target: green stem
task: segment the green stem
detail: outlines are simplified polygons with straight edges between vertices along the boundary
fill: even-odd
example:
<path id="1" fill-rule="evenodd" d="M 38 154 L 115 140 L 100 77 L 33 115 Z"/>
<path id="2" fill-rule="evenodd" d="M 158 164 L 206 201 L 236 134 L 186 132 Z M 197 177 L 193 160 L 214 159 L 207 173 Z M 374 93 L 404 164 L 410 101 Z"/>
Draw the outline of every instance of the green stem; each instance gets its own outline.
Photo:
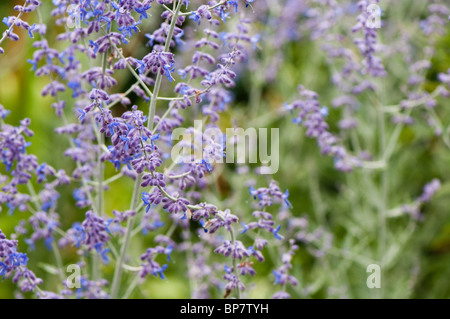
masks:
<path id="1" fill-rule="evenodd" d="M 86 195 L 92 206 L 92 208 L 97 214 L 95 204 L 95 202 L 89 189 L 88 184 L 84 176 L 85 175 L 81 175 L 81 182 L 82 186 L 86 193 Z M 63 112 L 61 117 L 62 117 L 63 122 L 64 126 L 68 126 L 68 122 L 64 112 Z M 76 146 L 75 145 L 71 137 L 69 136 L 68 135 L 68 140 L 71 148 L 73 148 Z M 76 164 L 77 168 L 80 168 L 81 166 L 80 162 L 76 160 Z"/>
<path id="2" fill-rule="evenodd" d="M 134 292 L 134 290 L 138 284 L 139 282 L 140 277 L 139 274 L 136 274 L 135 277 L 132 282 L 129 286 L 126 292 L 122 298 L 123 299 L 128 299 L 130 295 Z"/>
<path id="3" fill-rule="evenodd" d="M 99 143 L 98 165 L 99 172 L 97 173 L 99 174 L 98 179 L 98 192 L 97 196 L 98 204 L 98 211 L 100 216 L 104 216 L 103 208 L 104 198 L 104 188 L 103 184 L 104 180 L 104 164 L 101 160 L 101 150 L 100 145 L 104 144 L 103 143 L 104 137 L 102 134 Z"/>
<path id="4" fill-rule="evenodd" d="M 9 27 L 7 31 L 4 32 L 2 38 L 0 40 L 0 44 L 4 41 L 9 33 L 13 31 L 12 30 L 16 24 L 18 20 L 19 20 L 23 13 L 23 11 L 20 11 L 18 15 L 14 20 L 10 27 Z M 25 7 L 26 5 L 26 1 L 23 6 Z"/>
<path id="5" fill-rule="evenodd" d="M 380 197 L 379 212 L 379 244 L 378 259 L 382 268 L 384 265 L 384 255 L 386 251 L 386 220 L 388 188 L 388 160 L 386 157 L 384 160 L 386 165 L 381 174 L 380 188 L 381 199 Z M 377 107 L 379 131 L 379 153 L 383 158 L 386 153 L 386 138 L 385 115 L 381 103 Z M 380 288 L 380 296 L 382 299 L 384 295 L 383 288 Z"/>
<path id="6" fill-rule="evenodd" d="M 224 0 L 212 6 L 210 6 L 205 10 L 213 10 L 215 8 L 225 4 L 228 0 Z M 185 12 L 178 14 L 181 16 L 187 16 L 192 14 L 194 12 L 190 11 L 189 12 Z M 168 9 L 171 11 L 170 9 L 166 7 Z M 183 2 L 182 0 L 181 2 Z"/>
<path id="7" fill-rule="evenodd" d="M 116 298 L 119 290 L 122 273 L 122 268 L 134 225 L 135 216 L 129 219 L 125 235 L 125 239 L 120 252 L 119 260 L 117 261 L 111 290 L 111 298 Z M 155 81 L 155 85 L 149 108 L 149 113 L 147 127 L 151 130 L 153 127 L 157 99 L 161 83 L 162 74 L 158 73 Z M 166 53 L 169 49 L 174 30 L 177 17 L 183 2 L 180 0 L 172 17 L 170 28 L 166 41 L 164 51 Z M 136 179 L 130 209 L 134 211 L 136 209 L 137 205 L 142 173 Z M 136 73 L 132 69 L 132 73 Z"/>
<path id="8" fill-rule="evenodd" d="M 125 235 L 125 240 L 121 248 L 119 258 L 116 264 L 113 280 L 111 291 L 111 297 L 112 299 L 116 298 L 119 290 L 122 273 L 122 268 L 129 243 L 135 220 L 135 216 L 129 219 Z M 134 187 L 130 208 L 133 212 L 136 209 L 139 196 L 141 178 L 142 174 L 137 176 Z"/>
<path id="9" fill-rule="evenodd" d="M 58 268 L 58 273 L 62 282 L 62 284 L 65 280 L 65 278 L 63 274 L 63 269 L 64 269 L 62 260 L 60 252 L 58 246 L 54 240 L 51 244 L 54 254 L 56 262 L 56 264 Z"/>
<path id="10" fill-rule="evenodd" d="M 186 232 L 186 239 L 188 246 L 186 250 L 186 259 L 188 263 L 187 276 L 187 277 L 189 284 L 189 295 L 192 300 L 193 296 L 193 292 L 197 289 L 197 285 L 196 278 L 191 278 L 193 277 L 189 274 L 190 270 L 189 265 L 193 265 L 195 261 L 192 248 L 193 248 L 191 234 L 188 229 Z"/>
<path id="11" fill-rule="evenodd" d="M 127 67 L 134 77 L 136 78 L 137 82 L 128 89 L 123 95 L 125 96 L 132 92 L 134 88 L 138 84 L 140 84 L 142 88 L 146 93 L 148 95 L 153 98 L 153 94 L 141 78 L 127 61 Z M 117 46 L 113 43 L 111 43 L 112 46 L 120 57 L 122 59 L 127 60 Z M 109 108 L 119 102 L 114 102 L 112 103 L 107 105 L 106 108 Z"/>

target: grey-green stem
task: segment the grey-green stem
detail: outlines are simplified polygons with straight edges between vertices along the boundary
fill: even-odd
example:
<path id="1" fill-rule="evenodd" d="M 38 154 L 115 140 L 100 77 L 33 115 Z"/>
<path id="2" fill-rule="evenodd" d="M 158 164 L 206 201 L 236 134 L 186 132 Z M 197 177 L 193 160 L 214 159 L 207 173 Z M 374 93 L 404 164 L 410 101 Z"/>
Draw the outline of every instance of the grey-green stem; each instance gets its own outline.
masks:
<path id="1" fill-rule="evenodd" d="M 150 131 L 153 129 L 154 120 L 156 109 L 156 105 L 160 88 L 161 87 L 162 75 L 159 71 L 156 77 L 154 89 L 153 93 L 153 97 L 151 99 L 149 107 L 149 113 L 147 127 Z M 164 49 L 164 52 L 168 52 L 170 47 L 170 43 L 173 35 L 176 22 L 181 6 L 184 1 L 180 0 L 172 16 L 170 27 L 167 37 Z"/>
<path id="2" fill-rule="evenodd" d="M 123 270 L 122 268 L 134 225 L 135 217 L 129 219 L 125 235 L 125 239 L 121 249 L 119 259 L 116 264 L 111 291 L 111 298 L 116 298 L 119 290 Z M 161 74 L 158 73 L 155 84 L 155 86 L 149 109 L 148 125 L 149 129 L 152 129 L 156 107 L 157 96 L 158 96 L 161 79 Z M 179 10 L 181 7 L 182 1 L 180 0 L 176 8 L 175 13 L 172 18 L 169 32 L 166 40 L 164 52 L 167 52 L 169 48 Z M 136 179 L 130 207 L 130 210 L 135 211 L 139 197 L 140 185 L 142 174 L 139 174 Z"/>
<path id="3" fill-rule="evenodd" d="M 122 274 L 122 267 L 124 262 L 130 239 L 132 230 L 134 226 L 135 218 L 130 218 L 127 227 L 125 235 L 125 239 L 120 251 L 119 259 L 117 261 L 113 279 L 111 291 L 111 297 L 112 299 L 116 298 L 120 287 L 120 283 Z M 141 173 L 136 179 L 130 207 L 130 210 L 135 211 L 139 197 L 140 185 L 141 177 Z"/>

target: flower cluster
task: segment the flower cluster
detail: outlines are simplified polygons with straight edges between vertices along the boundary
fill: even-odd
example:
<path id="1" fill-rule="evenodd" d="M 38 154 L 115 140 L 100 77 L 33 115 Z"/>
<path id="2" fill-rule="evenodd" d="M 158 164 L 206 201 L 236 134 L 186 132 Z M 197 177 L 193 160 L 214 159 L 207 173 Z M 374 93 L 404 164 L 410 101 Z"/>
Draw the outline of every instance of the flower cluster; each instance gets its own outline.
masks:
<path id="1" fill-rule="evenodd" d="M 433 196 L 439 191 L 441 187 L 441 183 L 438 179 L 434 179 L 423 187 L 423 191 L 421 195 L 417 198 L 415 200 L 412 204 L 403 205 L 401 209 L 403 213 L 409 214 L 414 218 L 420 220 L 424 218 L 423 214 L 420 211 L 420 207 L 424 204 L 430 201 Z"/>

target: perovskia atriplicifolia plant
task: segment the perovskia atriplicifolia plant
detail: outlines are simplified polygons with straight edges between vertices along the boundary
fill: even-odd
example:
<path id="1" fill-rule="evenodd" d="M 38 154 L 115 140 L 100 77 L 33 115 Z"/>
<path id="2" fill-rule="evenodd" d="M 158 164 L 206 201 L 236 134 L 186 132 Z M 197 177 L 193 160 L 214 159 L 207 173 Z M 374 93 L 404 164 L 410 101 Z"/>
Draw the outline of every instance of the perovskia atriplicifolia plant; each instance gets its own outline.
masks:
<path id="1" fill-rule="evenodd" d="M 409 245 L 427 222 L 423 209 L 441 189 L 445 173 L 432 173 L 420 179 L 402 180 L 400 166 L 406 163 L 402 132 L 410 130 L 425 140 L 435 139 L 450 149 L 449 127 L 438 109 L 449 95 L 450 71 L 436 71 L 433 60 L 448 32 L 449 5 L 442 1 L 411 5 L 409 12 L 402 11 L 407 5 L 391 1 L 271 0 L 204 1 L 186 0 L 27 0 L 12 6 L 14 15 L 3 12 L 6 28 L 0 39 L 0 62 L 7 66 L 10 50 L 17 50 L 17 43 L 32 43 L 26 55 L 28 72 L 46 83 L 40 89 L 42 103 L 31 106 L 51 112 L 52 137 L 55 147 L 43 162 L 31 144 L 42 132 L 31 115 L 15 123 L 9 120 L 21 107 L 7 104 L 0 94 L 0 117 L 1 171 L 0 276 L 14 284 L 16 297 L 59 298 L 111 298 L 160 297 L 152 287 L 174 280 L 182 286 L 182 294 L 165 292 L 164 297 L 215 298 L 269 297 L 273 298 L 412 297 L 420 279 L 420 253 Z M 280 129 L 279 171 L 265 175 L 267 163 L 224 163 L 228 153 L 224 141 L 198 130 L 193 121 L 199 121 L 208 132 L 241 126 Z M 406 258 L 409 274 L 395 282 L 395 289 L 388 289 L 389 280 L 384 277 L 381 289 L 371 290 L 366 283 L 368 266 L 380 265 L 384 276 L 396 277 L 396 265 Z M 186 149 L 201 152 L 201 159 L 186 153 L 173 157 L 175 131 L 182 128 L 195 139 Z M 43 248 L 50 252 L 41 259 L 32 252 Z M 8 217 L 20 220 L 13 226 L 3 226 Z M 79 276 L 71 276 L 70 268 Z"/>

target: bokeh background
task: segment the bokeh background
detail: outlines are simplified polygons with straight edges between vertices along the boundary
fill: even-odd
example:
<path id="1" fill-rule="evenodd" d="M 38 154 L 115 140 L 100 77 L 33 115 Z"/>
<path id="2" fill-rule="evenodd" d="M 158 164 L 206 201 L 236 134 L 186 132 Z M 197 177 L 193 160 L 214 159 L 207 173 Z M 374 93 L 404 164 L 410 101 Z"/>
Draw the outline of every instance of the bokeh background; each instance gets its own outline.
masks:
<path id="1" fill-rule="evenodd" d="M 291 116 L 281 113 L 283 103 L 296 100 L 298 83 L 319 93 L 321 104 L 328 105 L 339 92 L 330 84 L 332 72 L 326 62 L 326 56 L 319 45 L 308 36 L 299 36 L 277 48 L 262 37 L 255 58 L 257 66 L 248 64 L 240 71 L 237 85 L 234 89 L 235 101 L 222 116 L 221 124 L 224 128 L 234 122 L 243 127 L 280 127 L 280 169 L 274 176 L 282 189 L 289 188 L 293 215 L 307 217 L 311 229 L 322 228 L 333 235 L 333 248 L 322 258 L 313 257 L 307 247 L 302 246 L 296 255 L 292 272 L 299 280 L 299 286 L 289 291 L 294 298 L 370 298 L 379 296 L 378 291 L 366 288 L 367 274 L 363 258 L 374 258 L 378 236 L 376 203 L 378 194 L 363 181 L 367 173 L 371 184 L 376 190 L 379 184 L 379 171 L 342 173 L 335 170 L 332 159 L 321 156 L 315 141 L 304 137 L 304 130 L 291 122 Z M 387 254 L 391 254 L 390 263 L 383 270 L 384 298 L 450 298 L 450 150 L 419 115 L 416 125 L 402 129 L 397 148 L 390 161 L 388 170 L 389 182 L 388 207 L 392 208 L 410 202 L 421 194 L 423 185 L 435 177 L 441 180 L 442 188 L 429 204 L 422 208 L 425 219 L 420 222 L 412 222 L 408 216 L 388 220 Z M 0 57 L 0 103 L 11 111 L 8 122 L 15 125 L 24 117 L 32 118 L 31 129 L 35 132 L 29 152 L 36 154 L 40 162 L 45 162 L 56 168 L 74 169 L 74 163 L 62 155 L 68 144 L 67 139 L 54 133 L 54 128 L 63 125 L 51 107 L 52 98 L 42 98 L 40 91 L 48 82 L 48 78 L 36 78 L 26 61 L 33 53 L 32 43 L 24 31 L 17 31 L 22 38 L 17 44 L 7 40 L 4 45 L 6 53 Z M 213 176 L 214 181 L 206 196 L 219 205 L 229 207 L 239 215 L 250 213 L 248 180 L 253 177 L 257 186 L 266 186 L 271 178 L 266 176 L 230 174 L 236 168 L 232 165 L 223 165 Z M 174 255 L 175 261 L 167 271 L 167 280 L 150 279 L 135 292 L 131 297 L 170 298 L 189 298 L 189 292 L 184 275 L 188 266 L 182 256 Z M 389 4 L 383 15 L 384 19 L 401 30 L 412 30 L 427 14 L 426 1 L 402 1 Z M 59 279 L 52 273 L 53 255 L 42 243 L 32 251 L 21 240 L 20 247 L 30 257 L 30 267 L 51 288 Z M 431 68 L 426 75 L 425 89 L 432 91 L 437 85 L 437 74 L 450 68 L 450 35 L 448 31 L 437 40 Z M 386 88 L 380 100 L 396 103 L 402 99 L 400 88 L 406 79 L 405 63 L 398 59 L 384 61 L 389 76 L 383 80 Z M 373 120 L 373 104 L 367 95 L 360 97 L 361 107 L 357 114 L 360 121 L 360 137 L 367 149 L 376 153 L 377 127 Z M 127 209 L 132 187 L 132 181 L 113 182 L 105 195 L 106 211 Z M 83 219 L 84 211 L 75 208 L 72 196 L 73 186 L 63 188 L 58 208 L 63 230 Z M 251 290 L 250 297 L 270 297 L 275 291 L 271 271 L 278 261 L 268 257 L 268 261 L 256 268 L 259 275 L 255 283 L 260 288 Z M 20 220 L 29 218 L 28 212 L 17 212 L 10 217 L 5 209 L 0 214 L 0 227 L 8 236 Z M 276 50 L 283 52 L 282 60 L 274 70 L 274 81 L 265 82 L 261 66 L 270 65 L 277 57 Z M 441 98 L 435 110 L 446 128 L 450 123 L 449 101 Z M 151 245 L 152 235 L 133 241 L 130 249 L 138 255 Z M 13 298 L 15 289 L 9 279 L 0 280 L 0 298 Z M 0 1 L 0 16 L 14 15 L 12 8 L 17 1 Z M 124 72 L 116 88 L 119 93 L 125 91 L 134 80 Z M 341 110 L 330 108 L 329 121 L 333 130 L 337 130 L 337 122 L 342 117 Z M 382 40 L 386 46 L 395 44 L 395 38 L 402 34 L 385 34 L 381 31 Z M 75 250 L 63 250 L 64 263 L 68 264 L 76 258 Z M 146 50 L 140 37 L 129 51 L 138 53 Z M 45 21 L 49 21 L 49 4 L 44 0 L 43 15 Z M 256 31 L 264 32 L 267 27 L 262 21 L 255 24 Z M 57 29 L 49 28 L 48 39 L 54 39 Z M 105 277 L 112 276 L 113 268 L 104 267 Z M 107 165 L 107 175 L 114 175 L 113 165 Z M 388 135 L 393 133 L 394 125 L 387 126 Z M 115 113 L 123 112 L 122 106 L 116 106 Z M 418 47 L 425 37 L 417 36 Z M 254 7 L 257 15 L 259 5 L 255 0 Z M 75 114 L 70 114 L 71 121 L 75 121 Z M 134 103 L 143 105 L 137 98 Z"/>

